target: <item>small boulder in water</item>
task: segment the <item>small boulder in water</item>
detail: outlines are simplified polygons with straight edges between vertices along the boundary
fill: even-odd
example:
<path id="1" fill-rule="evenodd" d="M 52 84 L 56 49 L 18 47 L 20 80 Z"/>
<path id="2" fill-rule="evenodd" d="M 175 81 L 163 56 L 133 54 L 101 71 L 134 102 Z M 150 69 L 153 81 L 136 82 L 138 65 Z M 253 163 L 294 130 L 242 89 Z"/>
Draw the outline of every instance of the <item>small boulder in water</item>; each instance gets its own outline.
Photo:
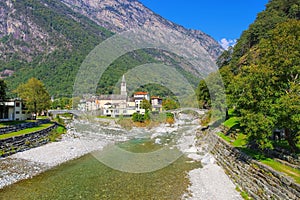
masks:
<path id="1" fill-rule="evenodd" d="M 156 138 L 155 140 L 155 144 L 161 144 L 161 139 L 160 138 Z"/>

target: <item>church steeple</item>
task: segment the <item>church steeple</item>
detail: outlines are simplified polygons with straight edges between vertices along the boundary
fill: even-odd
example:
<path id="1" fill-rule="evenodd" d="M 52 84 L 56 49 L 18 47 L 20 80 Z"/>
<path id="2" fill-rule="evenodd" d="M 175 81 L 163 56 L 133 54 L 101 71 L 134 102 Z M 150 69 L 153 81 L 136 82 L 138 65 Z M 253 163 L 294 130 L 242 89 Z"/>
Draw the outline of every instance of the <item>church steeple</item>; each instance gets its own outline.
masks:
<path id="1" fill-rule="evenodd" d="M 125 77 L 123 74 L 121 85 L 121 95 L 127 96 L 127 92 L 126 83 Z"/>

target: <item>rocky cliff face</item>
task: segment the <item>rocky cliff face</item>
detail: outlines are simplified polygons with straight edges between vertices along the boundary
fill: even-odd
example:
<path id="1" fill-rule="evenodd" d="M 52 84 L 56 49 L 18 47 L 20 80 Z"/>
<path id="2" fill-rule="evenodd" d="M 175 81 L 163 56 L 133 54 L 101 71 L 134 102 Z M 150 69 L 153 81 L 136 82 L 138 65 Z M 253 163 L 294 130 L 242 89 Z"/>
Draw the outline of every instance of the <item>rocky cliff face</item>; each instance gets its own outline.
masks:
<path id="1" fill-rule="evenodd" d="M 61 1 L 74 10 L 88 17 L 96 22 L 100 25 L 114 32 L 120 32 L 126 30 L 140 27 L 144 27 L 148 28 L 154 26 L 159 27 L 163 29 L 171 29 L 179 31 L 185 35 L 189 35 L 198 40 L 200 45 L 207 51 L 208 51 L 212 58 L 215 59 L 220 55 L 223 50 L 221 46 L 212 38 L 206 34 L 200 31 L 187 29 L 181 26 L 167 20 L 156 14 L 142 4 L 137 0 L 70 0 L 63 0 Z"/>
<path id="2" fill-rule="evenodd" d="M 34 3 L 21 3 L 21 1 L 5 0 L 0 2 L 0 52 L 1 56 L 0 60 L 6 62 L 16 58 L 21 60 L 30 61 L 36 56 L 42 53 L 50 53 L 59 48 L 57 42 L 60 46 L 68 46 L 72 47 L 63 34 L 54 29 L 50 30 L 36 21 L 42 22 L 36 19 L 33 13 L 39 8 L 31 5 Z M 173 29 L 197 39 L 202 46 L 209 52 L 214 60 L 221 54 L 222 50 L 221 46 L 212 38 L 206 34 L 200 31 L 186 29 L 181 26 L 171 22 L 154 13 L 136 0 L 103 0 L 99 1 L 91 0 L 60 0 L 66 5 L 73 9 L 73 10 L 86 16 L 94 21 L 99 25 L 108 29 L 114 32 L 118 32 L 139 27 L 147 27 L 156 26 L 167 29 Z M 58 11 L 57 8 L 53 8 L 54 1 L 41 0 L 40 3 L 47 7 Z M 80 19 L 74 15 L 69 18 L 80 22 Z M 69 12 L 65 14 L 71 15 Z M 60 42 L 64 41 L 63 45 Z"/>
<path id="3" fill-rule="evenodd" d="M 57 47 L 48 43 L 51 39 L 47 31 L 44 30 L 38 25 L 28 16 L 24 13 L 17 9 L 15 5 L 12 0 L 0 1 L 0 46 L 1 60 L 6 61 L 10 61 L 14 56 L 21 60 L 31 61 L 33 58 L 35 56 L 42 52 L 51 52 Z M 29 7 L 28 10 L 33 9 Z"/>

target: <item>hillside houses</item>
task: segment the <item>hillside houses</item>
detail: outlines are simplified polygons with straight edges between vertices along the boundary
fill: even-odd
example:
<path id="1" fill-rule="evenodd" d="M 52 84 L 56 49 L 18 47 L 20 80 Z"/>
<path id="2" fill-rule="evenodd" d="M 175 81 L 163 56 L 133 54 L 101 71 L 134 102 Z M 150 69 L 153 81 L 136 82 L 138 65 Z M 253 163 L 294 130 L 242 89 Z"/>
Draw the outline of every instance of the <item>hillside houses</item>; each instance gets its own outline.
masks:
<path id="1" fill-rule="evenodd" d="M 162 99 L 159 97 L 151 97 L 150 99 L 150 94 L 147 92 L 142 92 L 144 91 L 133 93 L 133 97 L 129 97 L 127 93 L 126 82 L 125 77 L 123 74 L 121 85 L 121 90 L 120 94 L 104 95 L 95 96 L 81 100 L 79 106 L 78 104 L 78 109 L 82 111 L 100 111 L 101 116 L 108 116 L 115 117 L 122 116 L 129 117 L 136 113 L 144 114 L 146 110 L 141 107 L 141 102 L 145 99 L 152 104 L 152 111 L 158 111 L 158 112 L 162 111 Z"/>

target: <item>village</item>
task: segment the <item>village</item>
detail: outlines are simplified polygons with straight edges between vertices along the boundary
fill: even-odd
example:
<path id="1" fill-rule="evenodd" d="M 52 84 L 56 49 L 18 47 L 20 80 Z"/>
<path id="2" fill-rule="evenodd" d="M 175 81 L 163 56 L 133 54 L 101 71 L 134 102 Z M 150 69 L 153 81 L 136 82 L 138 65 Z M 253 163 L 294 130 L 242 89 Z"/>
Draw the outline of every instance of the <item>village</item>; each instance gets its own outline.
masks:
<path id="1" fill-rule="evenodd" d="M 162 104 L 163 101 L 161 97 L 157 96 L 150 96 L 149 92 L 139 91 L 134 93 L 132 98 L 127 94 L 127 89 L 125 77 L 123 74 L 120 90 L 120 94 L 102 95 L 89 97 L 81 100 L 78 106 L 78 110 L 83 111 L 100 111 L 100 116 L 115 117 L 121 117 L 119 116 L 127 117 L 131 117 L 134 113 L 145 114 L 146 110 L 143 106 L 143 102 L 149 102 L 151 105 L 151 112 L 162 112 L 163 107 Z"/>

